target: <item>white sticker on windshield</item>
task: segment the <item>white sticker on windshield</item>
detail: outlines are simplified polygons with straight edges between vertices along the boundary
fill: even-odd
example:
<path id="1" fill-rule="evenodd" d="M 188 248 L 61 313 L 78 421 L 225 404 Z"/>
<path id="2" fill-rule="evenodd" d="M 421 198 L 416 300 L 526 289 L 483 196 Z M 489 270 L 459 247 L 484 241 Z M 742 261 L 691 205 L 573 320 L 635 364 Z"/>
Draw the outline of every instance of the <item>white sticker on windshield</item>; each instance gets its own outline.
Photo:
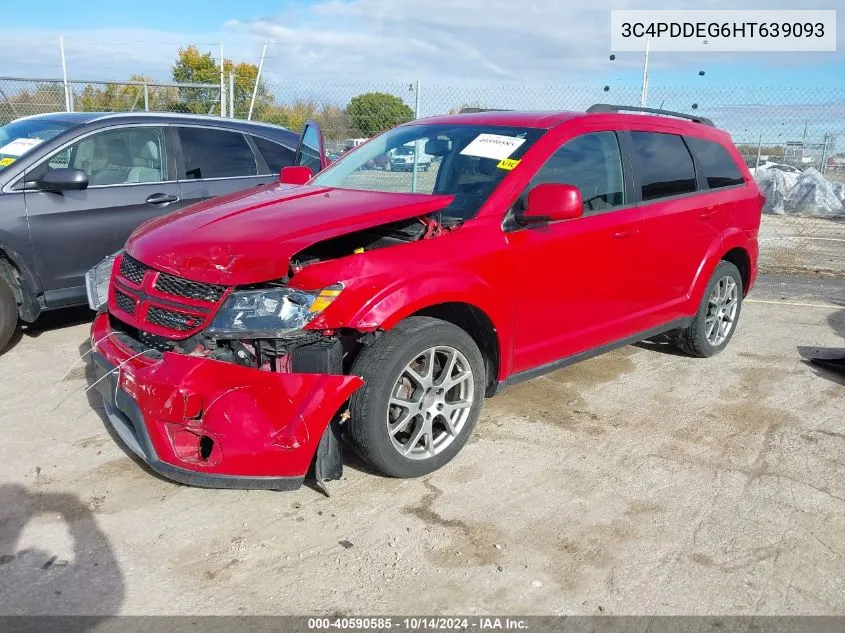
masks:
<path id="1" fill-rule="evenodd" d="M 44 142 L 41 138 L 19 138 L 0 148 L 0 154 L 6 154 L 6 156 L 19 156 Z"/>
<path id="2" fill-rule="evenodd" d="M 31 138 L 19 138 L 0 148 L 0 154 L 4 154 L 8 156 L 20 156 L 29 150 L 43 142 L 43 139 Z"/>
<path id="3" fill-rule="evenodd" d="M 502 135 L 483 133 L 479 135 L 462 150 L 459 154 L 499 160 L 507 159 L 521 144 L 525 143 L 525 139 Z"/>

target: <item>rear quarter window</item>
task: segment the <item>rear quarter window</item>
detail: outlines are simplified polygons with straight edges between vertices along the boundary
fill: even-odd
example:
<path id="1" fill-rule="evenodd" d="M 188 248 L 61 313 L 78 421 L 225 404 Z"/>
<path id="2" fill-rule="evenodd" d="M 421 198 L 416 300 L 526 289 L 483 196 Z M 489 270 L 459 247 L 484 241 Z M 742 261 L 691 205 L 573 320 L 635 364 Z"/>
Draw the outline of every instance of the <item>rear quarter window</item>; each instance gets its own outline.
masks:
<path id="1" fill-rule="evenodd" d="M 631 132 L 632 146 L 632 158 L 634 170 L 640 183 L 642 200 L 647 201 L 695 192 L 697 188 L 696 176 L 693 160 L 681 136 L 667 133 L 643 132 Z"/>
<path id="2" fill-rule="evenodd" d="M 740 185 L 744 183 L 744 179 L 740 170 L 728 150 L 721 143 L 687 136 L 686 141 L 696 157 L 710 189 Z"/>
<path id="3" fill-rule="evenodd" d="M 284 145 L 253 135 L 252 138 L 255 144 L 265 161 L 269 170 L 273 173 L 278 174 L 283 167 L 293 165 L 295 157 L 295 150 Z"/>

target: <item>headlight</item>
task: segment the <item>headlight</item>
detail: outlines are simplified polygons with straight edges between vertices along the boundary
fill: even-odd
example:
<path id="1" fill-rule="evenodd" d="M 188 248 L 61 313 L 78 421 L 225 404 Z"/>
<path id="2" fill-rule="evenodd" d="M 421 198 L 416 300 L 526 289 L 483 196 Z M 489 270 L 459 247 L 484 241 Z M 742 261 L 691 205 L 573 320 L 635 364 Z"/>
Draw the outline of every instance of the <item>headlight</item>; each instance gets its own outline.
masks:
<path id="1" fill-rule="evenodd" d="M 106 307 L 108 299 L 108 292 L 115 258 L 123 251 L 119 251 L 105 258 L 86 273 L 86 290 L 89 307 L 93 310 L 98 312 Z"/>
<path id="2" fill-rule="evenodd" d="M 338 284 L 316 291 L 311 292 L 288 288 L 273 288 L 233 292 L 219 309 L 206 332 L 216 338 L 276 338 L 292 330 L 300 329 L 316 317 L 334 301 L 342 290 L 342 285 Z"/>

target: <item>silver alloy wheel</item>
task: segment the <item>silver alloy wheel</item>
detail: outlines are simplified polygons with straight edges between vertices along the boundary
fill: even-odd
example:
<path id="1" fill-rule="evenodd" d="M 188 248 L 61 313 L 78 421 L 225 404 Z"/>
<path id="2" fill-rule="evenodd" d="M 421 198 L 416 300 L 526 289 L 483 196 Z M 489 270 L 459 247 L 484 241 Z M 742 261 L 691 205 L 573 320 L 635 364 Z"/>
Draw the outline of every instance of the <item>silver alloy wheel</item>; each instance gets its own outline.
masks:
<path id="1" fill-rule="evenodd" d="M 391 392 L 386 416 L 387 430 L 393 446 L 404 457 L 417 460 L 429 459 L 440 453 L 459 436 L 469 417 L 474 399 L 474 379 L 469 361 L 460 351 L 450 346 L 435 346 L 424 351 L 407 364 L 400 374 Z"/>
<path id="2" fill-rule="evenodd" d="M 715 286 L 708 300 L 708 310 L 705 319 L 705 334 L 708 341 L 714 347 L 722 344 L 730 333 L 734 325 L 739 304 L 738 285 L 732 276 L 724 276 Z"/>

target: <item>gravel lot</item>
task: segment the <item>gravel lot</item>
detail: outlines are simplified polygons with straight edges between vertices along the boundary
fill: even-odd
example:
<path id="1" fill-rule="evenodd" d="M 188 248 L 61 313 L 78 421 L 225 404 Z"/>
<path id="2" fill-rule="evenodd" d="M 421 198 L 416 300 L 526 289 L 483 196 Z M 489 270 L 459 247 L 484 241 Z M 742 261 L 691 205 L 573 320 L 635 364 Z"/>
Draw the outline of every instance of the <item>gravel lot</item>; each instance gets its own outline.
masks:
<path id="1" fill-rule="evenodd" d="M 107 433 L 95 400 L 84 395 L 87 368 L 80 362 L 58 386 L 62 375 L 87 348 L 88 316 L 84 310 L 52 316 L 25 334 L 2 359 L 0 481 L 0 613 L 175 614 L 299 613 L 446 614 L 462 613 L 531 614 L 842 614 L 845 604 L 845 382 L 801 362 L 805 347 L 842 347 L 845 334 L 845 281 L 764 277 L 746 305 L 732 345 L 716 359 L 698 360 L 675 355 L 658 342 L 629 347 L 515 387 L 487 403 L 474 437 L 454 462 L 432 476 L 414 481 L 380 478 L 349 455 L 344 480 L 333 483 L 331 499 L 307 487 L 292 493 L 200 490 L 153 478 L 128 457 Z"/>

